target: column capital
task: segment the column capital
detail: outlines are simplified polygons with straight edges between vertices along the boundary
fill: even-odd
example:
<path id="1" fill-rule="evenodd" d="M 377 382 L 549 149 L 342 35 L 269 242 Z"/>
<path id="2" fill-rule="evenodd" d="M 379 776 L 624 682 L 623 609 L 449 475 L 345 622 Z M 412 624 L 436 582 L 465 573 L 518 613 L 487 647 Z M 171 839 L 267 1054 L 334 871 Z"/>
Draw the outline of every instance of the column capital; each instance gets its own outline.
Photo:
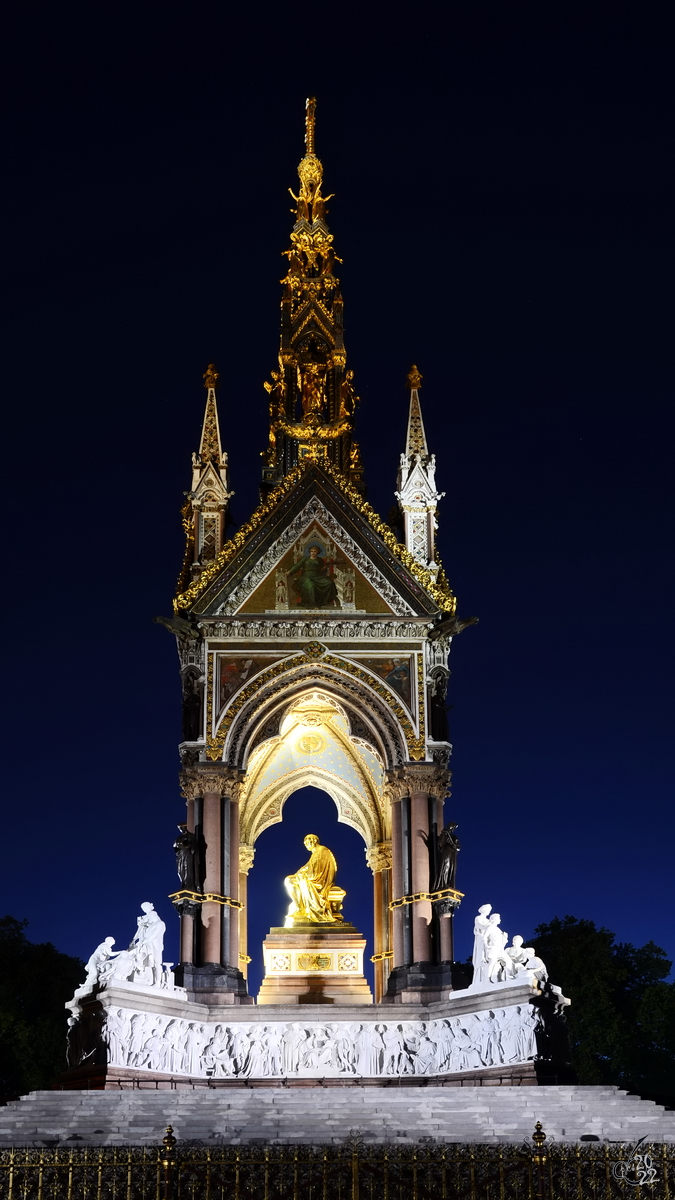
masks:
<path id="1" fill-rule="evenodd" d="M 398 794 L 393 798 L 416 793 L 424 793 L 442 799 L 447 795 L 451 776 L 451 771 L 435 762 L 427 763 L 407 763 L 399 767 L 394 768 L 389 774 L 388 783 Z"/>
<path id="2" fill-rule="evenodd" d="M 391 868 L 392 864 L 392 846 L 391 841 L 385 841 L 374 844 L 366 849 L 366 855 L 367 863 L 374 874 Z"/>
<path id="3" fill-rule="evenodd" d="M 248 874 L 248 872 L 253 865 L 255 852 L 254 846 L 244 843 L 240 843 L 239 848 L 239 869 L 241 873 Z"/>
<path id="4" fill-rule="evenodd" d="M 402 799 L 408 795 L 408 788 L 405 782 L 399 778 L 390 773 L 384 787 L 384 796 L 392 804 Z"/>
<path id="5" fill-rule="evenodd" d="M 229 796 L 232 800 L 238 803 L 243 785 L 241 773 L 223 764 L 200 763 L 181 771 L 179 776 L 182 794 L 188 799 L 194 799 L 207 793 L 212 793 Z"/>

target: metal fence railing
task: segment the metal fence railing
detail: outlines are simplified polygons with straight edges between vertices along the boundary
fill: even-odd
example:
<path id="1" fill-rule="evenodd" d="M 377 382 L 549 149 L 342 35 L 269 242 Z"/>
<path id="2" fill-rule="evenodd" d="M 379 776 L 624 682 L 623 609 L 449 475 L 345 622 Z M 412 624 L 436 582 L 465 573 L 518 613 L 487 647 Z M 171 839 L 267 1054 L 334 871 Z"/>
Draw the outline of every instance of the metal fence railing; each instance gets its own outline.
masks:
<path id="1" fill-rule="evenodd" d="M 170 1126 L 161 1147 L 18 1148 L 0 1151 L 0 1200 L 647 1200 L 675 1200 L 675 1144 L 549 1144 L 539 1122 L 532 1137 L 523 1144 L 364 1144 L 357 1135 L 341 1145 L 204 1146 L 196 1143 L 177 1144 Z"/>

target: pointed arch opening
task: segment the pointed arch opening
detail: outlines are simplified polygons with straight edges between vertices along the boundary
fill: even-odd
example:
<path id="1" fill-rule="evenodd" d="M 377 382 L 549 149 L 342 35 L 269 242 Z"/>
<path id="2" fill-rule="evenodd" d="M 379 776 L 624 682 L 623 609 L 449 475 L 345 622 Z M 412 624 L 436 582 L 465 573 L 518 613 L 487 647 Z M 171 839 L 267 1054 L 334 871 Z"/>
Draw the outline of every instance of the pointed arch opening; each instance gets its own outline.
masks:
<path id="1" fill-rule="evenodd" d="M 374 987 L 371 958 L 374 943 L 373 874 L 367 865 L 362 834 L 353 826 L 340 819 L 336 802 L 325 790 L 315 786 L 297 786 L 285 800 L 281 821 L 268 826 L 258 834 L 253 864 L 248 876 L 247 901 L 248 953 L 251 959 L 247 969 L 249 994 L 257 995 L 263 978 L 262 942 L 271 928 L 283 925 L 290 899 L 284 888 L 284 878 L 295 871 L 307 861 L 308 853 L 302 843 L 307 833 L 314 833 L 335 855 L 338 866 L 335 882 L 346 891 L 344 906 L 345 921 L 353 923 L 368 940 L 364 966 L 369 985 Z"/>

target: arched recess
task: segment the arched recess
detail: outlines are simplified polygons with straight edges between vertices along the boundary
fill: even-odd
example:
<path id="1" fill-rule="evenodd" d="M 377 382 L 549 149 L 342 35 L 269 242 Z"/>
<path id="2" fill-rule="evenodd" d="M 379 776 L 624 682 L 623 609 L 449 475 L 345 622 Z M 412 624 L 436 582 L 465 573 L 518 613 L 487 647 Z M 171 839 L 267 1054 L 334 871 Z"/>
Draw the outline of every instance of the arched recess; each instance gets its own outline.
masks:
<path id="1" fill-rule="evenodd" d="M 246 904 L 249 870 L 254 865 L 255 840 L 264 829 L 283 819 L 283 804 L 294 791 L 311 784 L 328 793 L 336 805 L 339 820 L 348 824 L 363 836 L 368 864 L 373 872 L 373 887 L 376 970 L 376 996 L 381 997 L 386 981 L 392 941 L 391 918 L 388 905 L 391 898 L 391 809 L 386 780 L 388 770 L 407 760 L 406 736 L 396 715 L 381 696 L 363 680 L 324 662 L 298 662 L 296 657 L 285 672 L 277 669 L 269 679 L 261 677 L 229 718 L 229 728 L 219 736 L 224 761 L 242 773 L 239 800 L 240 855 L 239 898 Z M 246 909 L 242 911 L 239 927 L 242 953 L 246 960 Z"/>
<path id="2" fill-rule="evenodd" d="M 248 756 L 260 739 L 260 734 L 274 714 L 278 715 L 292 699 L 313 688 L 320 690 L 359 718 L 371 732 L 374 745 L 381 755 L 386 771 L 408 760 L 406 736 L 414 736 L 415 731 L 393 695 L 391 704 L 379 695 L 364 672 L 353 666 L 335 659 L 330 662 L 309 662 L 303 657 L 302 661 L 294 658 L 265 672 L 234 698 L 232 704 L 223 713 L 214 734 L 213 745 L 220 758 L 236 769 L 246 771 Z"/>

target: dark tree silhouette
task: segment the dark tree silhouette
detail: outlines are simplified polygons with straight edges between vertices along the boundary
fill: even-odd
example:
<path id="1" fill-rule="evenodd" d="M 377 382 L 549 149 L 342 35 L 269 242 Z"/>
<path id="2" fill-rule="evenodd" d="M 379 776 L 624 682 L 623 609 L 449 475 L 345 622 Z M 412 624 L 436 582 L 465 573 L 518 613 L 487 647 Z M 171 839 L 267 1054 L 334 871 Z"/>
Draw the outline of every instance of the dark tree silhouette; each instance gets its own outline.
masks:
<path id="1" fill-rule="evenodd" d="M 5 915 L 0 922 L 0 1097 L 11 1098 L 35 1089 L 50 1087 L 66 1068 L 65 1058 L 67 1018 L 64 1005 L 84 978 L 84 964 L 80 959 L 61 953 L 50 943 L 32 944 L 24 934 L 27 922 Z"/>
<path id="2" fill-rule="evenodd" d="M 596 927 L 593 921 L 567 916 L 538 926 L 530 942 L 546 964 L 550 978 L 573 1002 L 566 1012 L 572 1047 L 572 1062 L 581 1084 L 612 1083 L 655 1099 L 675 1104 L 675 984 L 665 982 L 672 965 L 661 948 L 650 941 L 640 948 L 628 943 L 615 943 L 615 936 L 609 929 Z"/>

